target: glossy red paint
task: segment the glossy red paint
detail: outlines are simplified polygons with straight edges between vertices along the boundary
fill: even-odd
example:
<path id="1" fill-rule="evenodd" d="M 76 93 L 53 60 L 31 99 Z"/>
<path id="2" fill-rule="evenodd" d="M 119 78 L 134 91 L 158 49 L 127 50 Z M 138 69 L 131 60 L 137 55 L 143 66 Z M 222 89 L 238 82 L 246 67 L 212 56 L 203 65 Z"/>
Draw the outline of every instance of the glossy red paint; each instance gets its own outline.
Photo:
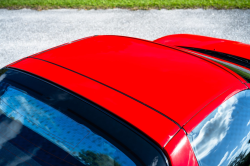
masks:
<path id="1" fill-rule="evenodd" d="M 245 85 L 249 88 L 250 88 L 250 83 L 246 83 Z"/>
<path id="2" fill-rule="evenodd" d="M 198 166 L 198 162 L 197 162 L 196 158 L 189 141 L 186 135 L 183 130 L 180 130 L 166 146 L 164 149 L 167 156 L 168 154 L 170 159 L 171 165 L 176 166 L 182 166 L 186 165 L 191 166 Z"/>
<path id="3" fill-rule="evenodd" d="M 243 66 L 237 65 L 239 64 L 232 63 L 228 61 L 225 61 L 225 60 L 214 57 L 201 53 L 190 50 L 187 49 L 174 46 L 171 46 L 171 48 L 175 48 L 176 49 L 184 52 L 187 53 L 194 55 L 198 57 L 204 58 L 208 61 L 215 64 L 223 69 L 227 71 L 233 75 L 243 83 L 247 83 L 247 81 L 239 75 L 230 69 L 216 62 L 215 60 L 218 60 L 224 62 L 229 63 L 244 69 L 249 70 L 249 69 Z"/>
<path id="4" fill-rule="evenodd" d="M 175 35 L 171 35 L 160 38 L 155 40 L 155 42 L 169 46 L 173 47 L 177 49 L 185 51 L 185 52 L 194 54 L 203 57 L 222 61 L 224 62 L 233 64 L 244 69 L 249 70 L 249 69 L 243 66 L 236 64 L 208 55 L 207 55 L 197 52 L 183 48 L 177 47 L 178 46 L 191 47 L 204 49 L 221 52 L 241 57 L 248 59 L 250 59 L 250 58 L 249 54 L 247 54 L 250 50 L 250 45 L 238 42 L 222 39 L 214 38 L 203 36 L 187 34 L 179 34 Z M 246 83 L 242 77 L 232 71 L 230 72 L 243 82 Z M 224 67 L 220 65 L 222 68 Z"/>
<path id="5" fill-rule="evenodd" d="M 239 84 L 241 85 L 238 85 L 229 89 L 215 99 L 205 107 L 199 112 L 185 125 L 183 127 L 187 133 L 188 134 L 205 118 L 211 113 L 220 105 L 225 101 L 239 92 L 244 90 L 248 89 L 247 85 L 243 84 Z"/>
<path id="6" fill-rule="evenodd" d="M 187 34 L 178 34 L 174 35 L 171 35 L 160 38 L 155 40 L 154 42 L 166 45 L 178 46 L 182 46 L 198 48 L 213 50 L 241 57 L 248 59 L 250 59 L 250 53 L 249 55 L 250 46 L 249 44 L 233 41 L 222 39 L 215 38 L 203 36 Z"/>
<path id="7" fill-rule="evenodd" d="M 97 36 L 70 44 L 33 56 L 35 58 L 41 59 L 64 67 L 84 75 L 115 89 L 159 111 L 172 119 L 182 126 L 210 102 L 229 89 L 242 83 L 238 79 L 231 74 L 217 66 L 199 57 L 188 54 L 160 45 L 147 41 L 132 38 L 115 36 Z"/>
<path id="8" fill-rule="evenodd" d="M 151 138 L 162 148 L 179 129 L 179 127 L 167 118 L 145 106 L 133 100 L 128 97 L 117 92 L 105 86 L 87 78 L 83 77 L 78 74 L 52 64 L 39 60 L 31 58 L 28 58 L 12 65 L 10 67 L 18 69 L 37 75 L 62 86 L 86 98 L 108 110 L 115 114 L 134 126 L 135 126 Z"/>
<path id="9" fill-rule="evenodd" d="M 201 48 L 209 49 L 209 43 L 214 46 L 218 43 L 226 43 L 221 39 L 207 38 L 198 36 L 188 35 L 172 35 L 156 40 L 159 44 L 148 41 L 139 39 L 117 36 L 98 36 L 82 39 L 50 49 L 21 60 L 8 66 L 9 67 L 25 71 L 39 76 L 64 87 L 72 91 L 97 104 L 121 118 L 137 128 L 149 137 L 153 139 L 164 151 L 169 158 L 171 165 L 176 166 L 185 165 L 194 166 L 198 166 L 194 153 L 184 130 L 189 134 L 203 119 L 222 103 L 230 97 L 239 92 L 248 88 L 249 84 L 237 74 L 226 68 L 193 52 L 176 47 L 180 43 L 191 45 L 183 45 L 190 47 L 196 43 Z M 203 41 L 206 45 L 198 44 Z M 169 46 L 165 46 L 161 44 L 169 44 Z M 177 122 L 179 126 L 175 123 L 173 121 Z"/>

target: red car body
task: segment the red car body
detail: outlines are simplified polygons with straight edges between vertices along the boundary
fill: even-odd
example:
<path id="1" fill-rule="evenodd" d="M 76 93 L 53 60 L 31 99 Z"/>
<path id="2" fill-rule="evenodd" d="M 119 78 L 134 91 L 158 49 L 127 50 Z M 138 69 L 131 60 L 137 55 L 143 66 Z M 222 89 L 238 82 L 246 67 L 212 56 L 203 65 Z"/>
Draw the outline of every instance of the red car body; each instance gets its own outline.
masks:
<path id="1" fill-rule="evenodd" d="M 198 163 L 187 136 L 203 119 L 228 98 L 241 91 L 249 88 L 249 84 L 238 74 L 222 65 L 191 51 L 179 46 L 193 47 L 210 50 L 214 50 L 249 59 L 249 56 L 245 53 L 250 50 L 250 45 L 226 40 L 194 35 L 171 35 L 156 40 L 152 42 L 134 38 L 118 36 L 96 36 L 85 38 L 44 51 L 28 57 L 7 66 L 9 68 L 13 68 L 25 71 L 51 81 L 72 91 L 84 97 L 115 114 L 144 133 L 149 137 L 154 140 L 157 145 L 162 148 L 169 160 L 170 164 L 174 166 L 185 165 L 198 165 Z"/>

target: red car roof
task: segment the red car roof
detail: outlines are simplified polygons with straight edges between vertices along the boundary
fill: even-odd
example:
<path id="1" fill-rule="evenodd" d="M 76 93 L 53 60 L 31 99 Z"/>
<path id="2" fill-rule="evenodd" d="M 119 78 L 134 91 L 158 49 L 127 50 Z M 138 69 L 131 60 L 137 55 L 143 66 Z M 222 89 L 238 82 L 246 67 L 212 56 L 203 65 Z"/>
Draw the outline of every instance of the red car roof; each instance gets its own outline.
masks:
<path id="1" fill-rule="evenodd" d="M 55 70 L 49 65 L 55 65 L 61 68 L 72 71 L 66 74 L 62 73 L 57 73 L 66 79 L 70 73 L 80 75 L 95 82 L 124 95 L 160 114 L 170 118 L 180 126 L 182 126 L 186 123 L 193 117 L 203 108 L 216 98 L 229 89 L 242 84 L 241 81 L 228 71 L 223 68 L 200 57 L 189 54 L 155 43 L 143 40 L 125 37 L 115 36 L 95 36 L 65 45 L 33 56 L 27 59 L 33 59 L 32 69 L 24 65 L 15 64 L 11 66 L 30 71 L 46 70 L 48 72 L 43 72 L 43 77 L 49 74 L 49 70 Z M 35 63 L 40 64 L 42 60 L 44 64 L 47 63 L 51 64 L 45 66 L 48 68 L 38 68 Z M 68 84 L 74 84 L 79 81 L 72 77 Z M 56 82 L 67 87 L 62 81 Z M 93 97 L 99 95 L 95 93 Z M 138 110 L 132 110 L 135 112 Z"/>

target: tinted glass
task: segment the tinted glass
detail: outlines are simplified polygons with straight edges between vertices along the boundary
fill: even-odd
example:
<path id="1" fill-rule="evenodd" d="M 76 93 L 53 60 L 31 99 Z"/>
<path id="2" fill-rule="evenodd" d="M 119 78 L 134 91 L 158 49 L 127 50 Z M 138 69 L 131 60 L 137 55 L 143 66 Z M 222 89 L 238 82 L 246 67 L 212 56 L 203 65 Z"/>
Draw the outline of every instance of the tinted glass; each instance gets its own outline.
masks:
<path id="1" fill-rule="evenodd" d="M 16 165 L 20 166 L 33 165 L 38 166 L 51 165 L 55 166 L 64 165 L 112 166 L 128 166 L 157 164 L 157 166 L 166 165 L 165 157 L 160 153 L 145 140 L 123 125 L 91 104 L 63 90 L 32 76 L 10 70 L 1 70 L 0 83 L 0 166 L 12 166 Z M 118 134 L 124 137 L 124 133 L 127 137 L 125 142 L 119 139 L 119 136 L 113 136 Z M 145 150 L 149 150 L 151 157 L 146 154 Z M 102 123 L 102 129 L 98 126 Z M 138 142 L 138 146 L 133 144 Z M 137 150 L 130 148 L 128 147 L 133 147 Z M 112 135 L 109 131 L 112 130 Z"/>
<path id="2" fill-rule="evenodd" d="M 250 163 L 250 90 L 246 90 L 237 94 L 226 101 L 222 104 L 200 123 L 188 136 L 195 153 L 200 166 L 248 166 Z"/>

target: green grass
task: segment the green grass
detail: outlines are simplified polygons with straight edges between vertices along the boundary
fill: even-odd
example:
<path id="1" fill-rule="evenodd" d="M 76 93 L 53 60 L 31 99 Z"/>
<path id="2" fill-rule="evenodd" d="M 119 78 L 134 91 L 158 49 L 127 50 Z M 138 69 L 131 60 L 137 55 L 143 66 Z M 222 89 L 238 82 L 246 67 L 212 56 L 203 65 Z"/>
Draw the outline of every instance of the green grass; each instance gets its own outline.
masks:
<path id="1" fill-rule="evenodd" d="M 40 10 L 46 9 L 63 8 L 89 9 L 96 9 L 119 8 L 125 8 L 134 10 L 139 9 L 175 9 L 198 8 L 202 8 L 206 9 L 210 8 L 217 9 L 250 9 L 250 0 L 0 0 L 0 8 L 17 9 L 26 8 L 30 8 Z"/>

